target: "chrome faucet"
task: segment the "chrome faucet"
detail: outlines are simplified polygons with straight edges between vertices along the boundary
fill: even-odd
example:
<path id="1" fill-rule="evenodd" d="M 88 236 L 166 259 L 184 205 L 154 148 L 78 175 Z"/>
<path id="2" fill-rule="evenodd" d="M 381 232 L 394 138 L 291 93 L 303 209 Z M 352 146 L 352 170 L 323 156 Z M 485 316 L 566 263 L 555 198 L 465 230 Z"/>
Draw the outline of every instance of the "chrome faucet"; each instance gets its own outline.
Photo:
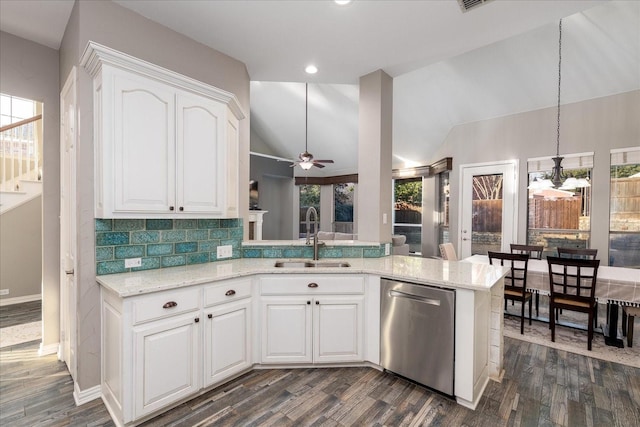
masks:
<path id="1" fill-rule="evenodd" d="M 319 226 L 318 221 L 318 215 L 316 209 L 313 207 L 309 207 L 306 213 L 306 245 L 310 245 L 311 214 L 313 214 L 314 229 L 313 238 L 313 260 L 319 260 L 319 247 L 322 243 L 318 242 L 318 230 Z"/>

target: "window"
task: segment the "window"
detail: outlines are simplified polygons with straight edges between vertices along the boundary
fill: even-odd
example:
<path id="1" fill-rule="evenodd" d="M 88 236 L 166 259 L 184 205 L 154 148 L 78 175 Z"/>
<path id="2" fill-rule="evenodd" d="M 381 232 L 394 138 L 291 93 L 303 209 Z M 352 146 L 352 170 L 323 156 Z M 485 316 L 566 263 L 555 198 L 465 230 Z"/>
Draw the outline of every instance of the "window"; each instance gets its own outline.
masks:
<path id="1" fill-rule="evenodd" d="M 640 268 L 640 146 L 628 149 L 611 151 L 611 166 L 610 177 L 611 181 L 610 202 L 609 258 L 610 266 Z"/>
<path id="2" fill-rule="evenodd" d="M 438 226 L 437 224 L 438 232 L 438 245 L 444 243 L 450 243 L 449 232 L 449 220 L 450 196 L 449 171 L 438 174 Z"/>
<path id="3" fill-rule="evenodd" d="M 549 183 L 552 175 L 553 161 L 549 158 L 532 159 L 528 161 L 529 182 L 528 193 L 528 213 L 527 244 L 544 246 L 544 256 L 550 255 L 557 256 L 556 247 L 585 248 L 590 248 L 591 177 L 593 164 L 593 153 L 588 153 L 577 155 L 566 155 L 562 163 L 563 169 L 564 186 L 555 189 L 550 185 L 536 185 L 545 182 Z"/>
<path id="4" fill-rule="evenodd" d="M 334 215 L 333 230 L 334 232 L 353 233 L 354 211 L 355 185 L 354 183 L 340 183 L 333 186 L 334 200 Z"/>
<path id="5" fill-rule="evenodd" d="M 314 207 L 318 214 L 318 225 L 320 222 L 320 185 L 299 185 L 299 219 L 300 223 L 299 230 L 299 237 L 306 238 L 306 214 L 309 207 Z M 314 232 L 313 228 L 310 232 Z"/>
<path id="6" fill-rule="evenodd" d="M 422 177 L 417 178 L 399 179 L 395 179 L 393 187 L 394 192 L 393 231 L 393 235 L 406 235 L 406 244 L 409 244 L 409 249 L 410 253 L 421 254 L 422 216 Z"/>

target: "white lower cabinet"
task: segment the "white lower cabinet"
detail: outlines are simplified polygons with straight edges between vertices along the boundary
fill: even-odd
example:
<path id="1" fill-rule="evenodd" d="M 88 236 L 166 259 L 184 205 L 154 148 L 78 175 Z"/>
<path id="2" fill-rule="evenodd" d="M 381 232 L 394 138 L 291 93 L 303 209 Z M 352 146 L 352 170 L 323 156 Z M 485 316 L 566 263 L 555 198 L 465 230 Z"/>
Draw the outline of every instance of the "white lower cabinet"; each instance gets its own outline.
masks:
<path id="1" fill-rule="evenodd" d="M 215 385 L 251 367 L 251 278 L 242 278 L 124 298 L 102 289 L 102 375 L 101 387 L 104 403 L 117 426 L 134 425 L 154 414 L 198 393 L 201 389 Z"/>
<path id="2" fill-rule="evenodd" d="M 233 303 L 227 303 L 204 311 L 205 332 L 204 367 L 204 387 L 210 386 L 251 367 L 251 303 L 249 298 Z"/>
<path id="3" fill-rule="evenodd" d="M 134 346 L 133 350 L 134 360 L 134 381 L 135 417 L 139 418 L 190 395 L 198 391 L 200 370 L 198 365 L 200 349 L 200 336 L 199 317 L 195 314 L 179 316 L 154 322 L 144 326 L 134 328 Z"/>
<path id="4" fill-rule="evenodd" d="M 261 362 L 266 364 L 275 363 L 331 363 L 364 361 L 364 278 L 356 276 L 328 276 L 272 276 L 261 279 Z"/>

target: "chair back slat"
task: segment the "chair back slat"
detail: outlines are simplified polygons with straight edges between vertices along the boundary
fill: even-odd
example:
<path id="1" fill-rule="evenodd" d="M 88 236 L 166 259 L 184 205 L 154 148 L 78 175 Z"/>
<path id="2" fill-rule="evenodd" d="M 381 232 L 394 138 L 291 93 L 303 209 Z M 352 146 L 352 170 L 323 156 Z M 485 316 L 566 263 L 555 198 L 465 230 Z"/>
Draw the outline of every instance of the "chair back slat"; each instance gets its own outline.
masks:
<path id="1" fill-rule="evenodd" d="M 499 266 L 508 266 L 511 270 L 510 273 L 505 276 L 505 289 L 511 288 L 513 290 L 521 291 L 524 296 L 526 289 L 529 254 L 520 254 L 496 252 L 488 251 L 489 260 L 491 265 L 495 265 L 494 260 L 499 260 Z"/>
<path id="2" fill-rule="evenodd" d="M 530 259 L 542 259 L 543 249 L 544 251 L 544 246 L 540 245 L 528 245 L 514 244 L 510 244 L 511 253 L 520 254 L 528 254 Z"/>
<path id="3" fill-rule="evenodd" d="M 587 249 L 573 248 L 569 248 L 557 247 L 558 257 L 563 258 L 580 259 L 595 260 L 597 256 L 597 249 Z"/>
<path id="4" fill-rule="evenodd" d="M 552 257 L 547 257 L 549 272 L 550 290 L 552 297 L 556 297 L 560 296 L 570 300 L 591 300 L 595 298 L 595 292 L 597 277 L 597 273 L 600 261 L 598 260 L 592 260 Z"/>

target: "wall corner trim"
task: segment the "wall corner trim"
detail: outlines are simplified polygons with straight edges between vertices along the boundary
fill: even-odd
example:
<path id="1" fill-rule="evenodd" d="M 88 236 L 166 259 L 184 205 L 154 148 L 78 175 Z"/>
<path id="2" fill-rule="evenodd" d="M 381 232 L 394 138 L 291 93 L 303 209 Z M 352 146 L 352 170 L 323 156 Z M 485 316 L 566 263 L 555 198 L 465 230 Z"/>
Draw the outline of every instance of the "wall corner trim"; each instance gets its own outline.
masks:
<path id="1" fill-rule="evenodd" d="M 81 390 L 77 382 L 74 381 L 74 390 L 73 395 L 76 406 L 80 406 L 96 399 L 101 398 L 101 386 L 99 385 L 89 388 L 85 390 Z"/>

